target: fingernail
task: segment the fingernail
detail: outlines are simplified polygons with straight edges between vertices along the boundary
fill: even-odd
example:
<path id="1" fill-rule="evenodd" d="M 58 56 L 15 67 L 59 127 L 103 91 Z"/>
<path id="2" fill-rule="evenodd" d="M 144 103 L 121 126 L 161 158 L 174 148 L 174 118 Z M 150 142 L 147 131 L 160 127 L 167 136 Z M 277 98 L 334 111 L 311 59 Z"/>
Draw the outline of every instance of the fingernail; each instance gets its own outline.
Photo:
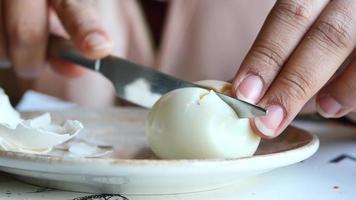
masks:
<path id="1" fill-rule="evenodd" d="M 318 101 L 317 108 L 319 113 L 323 116 L 326 117 L 333 117 L 341 111 L 342 107 L 340 103 L 333 98 L 329 96 L 323 96 L 318 99 Z"/>
<path id="2" fill-rule="evenodd" d="M 86 37 L 84 41 L 87 46 L 91 49 L 95 51 L 98 51 L 106 49 L 111 48 L 111 45 L 105 37 L 101 34 L 94 32 L 95 33 L 91 33 L 87 36 Z"/>
<path id="3" fill-rule="evenodd" d="M 263 134 L 269 137 L 272 137 L 276 135 L 276 132 L 280 125 L 284 117 L 284 111 L 282 107 L 278 105 L 272 105 L 267 107 L 267 112 L 266 116 L 260 117 L 255 119 L 255 124 L 257 129 Z"/>
<path id="4" fill-rule="evenodd" d="M 248 102 L 251 103 L 256 103 L 262 92 L 263 87 L 263 83 L 260 77 L 255 75 L 251 75 L 253 74 L 246 76 L 246 78 L 242 81 L 238 87 L 236 97 L 237 95 L 237 98 Z"/>

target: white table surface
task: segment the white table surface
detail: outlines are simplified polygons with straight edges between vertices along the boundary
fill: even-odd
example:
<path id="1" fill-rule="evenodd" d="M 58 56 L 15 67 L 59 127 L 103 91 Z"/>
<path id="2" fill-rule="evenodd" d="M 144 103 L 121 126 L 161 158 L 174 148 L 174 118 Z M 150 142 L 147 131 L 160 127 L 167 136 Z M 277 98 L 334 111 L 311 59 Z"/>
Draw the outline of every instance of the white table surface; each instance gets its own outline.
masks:
<path id="1" fill-rule="evenodd" d="M 58 200 L 69 199 L 103 199 L 118 200 L 122 199 L 145 200 L 170 200 L 210 199 L 229 200 L 244 199 L 255 200 L 278 199 L 301 200 L 301 199 L 326 200 L 331 200 L 356 199 L 356 126 L 344 124 L 333 121 L 328 121 L 304 120 L 302 121 L 295 121 L 295 125 L 316 134 L 320 140 L 320 148 L 314 156 L 303 162 L 290 166 L 278 169 L 262 175 L 251 178 L 240 184 L 212 191 L 180 195 L 148 196 L 130 196 L 122 197 L 115 195 L 105 195 L 91 194 L 63 191 L 39 187 L 19 182 L 8 175 L 0 172 L 0 200 L 5 199 L 12 200 L 27 199 L 42 200 L 47 199 Z M 59 109 L 72 108 L 74 104 L 67 104 L 58 100 L 34 93 L 28 93 L 18 108 L 21 110 L 45 109 Z M 42 105 L 38 108 L 36 105 Z"/>

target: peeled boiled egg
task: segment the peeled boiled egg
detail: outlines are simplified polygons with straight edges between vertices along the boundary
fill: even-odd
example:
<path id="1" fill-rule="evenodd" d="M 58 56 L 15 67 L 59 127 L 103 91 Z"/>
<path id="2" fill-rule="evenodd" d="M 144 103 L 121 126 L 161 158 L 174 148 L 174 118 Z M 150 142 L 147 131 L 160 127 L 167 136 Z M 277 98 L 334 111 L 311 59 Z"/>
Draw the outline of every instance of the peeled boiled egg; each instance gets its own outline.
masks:
<path id="1" fill-rule="evenodd" d="M 148 116 L 146 123 L 146 134 L 148 138 L 151 149 L 158 157 L 165 159 L 200 159 L 231 158 L 246 157 L 254 154 L 260 142 L 260 137 L 253 132 L 250 126 L 248 119 L 240 119 L 234 110 L 218 97 L 214 91 L 230 94 L 231 84 L 221 81 L 213 81 L 209 80 L 196 83 L 212 89 L 210 90 L 199 88 L 183 88 L 172 91 L 161 97 L 154 105 Z"/>

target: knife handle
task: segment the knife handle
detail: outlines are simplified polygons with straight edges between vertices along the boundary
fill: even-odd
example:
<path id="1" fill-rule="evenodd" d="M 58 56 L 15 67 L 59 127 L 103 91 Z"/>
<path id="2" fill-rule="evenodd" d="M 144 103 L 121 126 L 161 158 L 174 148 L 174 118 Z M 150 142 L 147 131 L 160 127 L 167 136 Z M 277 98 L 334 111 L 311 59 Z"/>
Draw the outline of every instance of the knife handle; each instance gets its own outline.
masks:
<path id="1" fill-rule="evenodd" d="M 99 71 L 100 67 L 100 59 L 95 60 L 87 58 L 81 54 L 78 50 L 76 50 L 73 44 L 70 40 L 65 39 L 58 36 L 53 36 L 53 34 L 50 38 L 50 42 L 49 51 L 50 55 L 55 57 L 61 59 L 75 63 L 84 67 L 95 71 Z"/>

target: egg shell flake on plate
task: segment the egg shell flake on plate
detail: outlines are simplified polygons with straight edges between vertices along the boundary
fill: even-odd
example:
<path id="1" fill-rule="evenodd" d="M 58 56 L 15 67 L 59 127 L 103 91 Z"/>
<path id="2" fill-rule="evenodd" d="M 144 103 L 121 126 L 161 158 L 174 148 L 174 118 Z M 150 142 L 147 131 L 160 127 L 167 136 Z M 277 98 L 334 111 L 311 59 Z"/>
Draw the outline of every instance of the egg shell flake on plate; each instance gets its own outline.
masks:
<path id="1" fill-rule="evenodd" d="M 51 124 L 51 117 L 49 113 L 46 113 L 35 118 L 26 120 L 22 119 L 19 114 L 11 105 L 8 97 L 0 87 L 0 149 L 11 151 L 27 153 L 36 153 L 41 154 L 48 153 L 56 145 L 66 142 L 74 137 L 83 129 L 83 125 L 79 121 L 73 120 L 68 120 L 62 125 Z"/>
<path id="2" fill-rule="evenodd" d="M 5 93 L 4 90 L 0 88 L 0 124 L 9 128 L 10 128 L 14 129 L 19 123 L 23 121 L 21 118 L 19 113 L 12 107 L 10 103 L 9 98 Z"/>

